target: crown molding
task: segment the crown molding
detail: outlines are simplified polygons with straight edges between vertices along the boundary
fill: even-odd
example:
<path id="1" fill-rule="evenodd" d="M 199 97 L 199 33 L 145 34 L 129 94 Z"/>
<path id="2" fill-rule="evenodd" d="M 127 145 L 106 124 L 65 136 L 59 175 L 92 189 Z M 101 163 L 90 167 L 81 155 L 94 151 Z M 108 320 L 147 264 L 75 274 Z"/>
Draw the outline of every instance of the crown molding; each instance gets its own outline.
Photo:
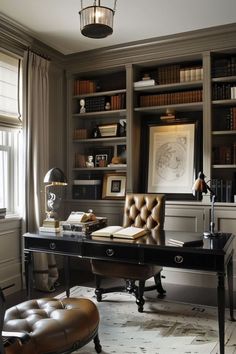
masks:
<path id="1" fill-rule="evenodd" d="M 6 49 L 10 50 L 19 55 L 23 55 L 24 50 L 30 49 L 35 52 L 44 55 L 52 60 L 63 63 L 65 56 L 42 42 L 38 40 L 28 33 L 26 29 L 22 26 L 17 23 L 13 20 L 0 13 L 0 38 L 1 46 Z"/>

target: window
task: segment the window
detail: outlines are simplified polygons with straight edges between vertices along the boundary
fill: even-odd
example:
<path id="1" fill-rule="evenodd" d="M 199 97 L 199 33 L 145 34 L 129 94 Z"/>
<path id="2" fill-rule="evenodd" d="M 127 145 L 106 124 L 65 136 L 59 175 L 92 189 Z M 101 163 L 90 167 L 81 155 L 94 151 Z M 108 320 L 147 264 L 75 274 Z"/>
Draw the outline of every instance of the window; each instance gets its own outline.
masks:
<path id="1" fill-rule="evenodd" d="M 19 207 L 20 203 L 19 196 L 22 168 L 22 136 L 21 123 L 19 109 L 21 101 L 20 96 L 21 89 L 20 70 L 20 60 L 0 52 L 0 208 L 7 208 L 7 214 L 19 213 Z"/>

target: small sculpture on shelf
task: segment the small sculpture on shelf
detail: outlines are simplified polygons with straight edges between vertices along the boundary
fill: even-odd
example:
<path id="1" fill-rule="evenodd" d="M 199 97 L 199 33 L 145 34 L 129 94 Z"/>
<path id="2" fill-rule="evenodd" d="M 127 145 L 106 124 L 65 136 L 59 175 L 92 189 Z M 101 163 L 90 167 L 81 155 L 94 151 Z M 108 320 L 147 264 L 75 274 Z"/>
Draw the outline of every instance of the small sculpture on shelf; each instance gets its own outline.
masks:
<path id="1" fill-rule="evenodd" d="M 91 134 L 92 138 L 97 138 L 101 136 L 100 131 L 98 125 L 95 125 L 97 126 L 92 129 L 92 133 Z"/>
<path id="2" fill-rule="evenodd" d="M 85 105 L 85 101 L 86 100 L 82 99 L 80 101 L 80 105 L 81 109 L 80 107 L 80 113 L 85 113 L 86 111 Z"/>
<path id="3" fill-rule="evenodd" d="M 91 168 L 95 167 L 94 166 L 93 157 L 94 156 L 90 155 L 89 154 L 88 159 L 86 162 L 86 167 Z"/>

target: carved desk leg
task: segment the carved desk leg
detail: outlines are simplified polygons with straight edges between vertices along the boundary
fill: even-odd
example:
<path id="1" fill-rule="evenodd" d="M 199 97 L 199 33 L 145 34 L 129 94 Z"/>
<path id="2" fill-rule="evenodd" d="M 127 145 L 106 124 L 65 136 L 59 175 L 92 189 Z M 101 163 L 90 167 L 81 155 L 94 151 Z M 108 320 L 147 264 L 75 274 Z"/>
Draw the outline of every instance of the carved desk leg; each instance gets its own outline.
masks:
<path id="1" fill-rule="evenodd" d="M 29 251 L 25 251 L 24 254 L 25 272 L 26 286 L 27 298 L 30 299 L 31 299 L 32 293 L 33 273 L 33 256 L 31 252 Z"/>
<path id="2" fill-rule="evenodd" d="M 69 297 L 70 295 L 70 270 L 69 272 L 70 268 L 70 260 L 69 256 L 64 256 L 64 271 L 65 275 L 66 291 L 66 296 Z"/>
<path id="3" fill-rule="evenodd" d="M 233 300 L 233 264 L 232 257 L 231 257 L 227 265 L 227 270 L 228 288 L 229 301 L 230 317 L 231 321 L 235 321 L 234 315 Z"/>
<path id="4" fill-rule="evenodd" d="M 219 334 L 219 342 L 220 354 L 224 354 L 225 352 L 224 348 L 225 332 L 225 294 L 224 277 L 225 277 L 224 273 L 218 273 L 218 283 L 217 294 L 218 310 L 218 314 Z"/>

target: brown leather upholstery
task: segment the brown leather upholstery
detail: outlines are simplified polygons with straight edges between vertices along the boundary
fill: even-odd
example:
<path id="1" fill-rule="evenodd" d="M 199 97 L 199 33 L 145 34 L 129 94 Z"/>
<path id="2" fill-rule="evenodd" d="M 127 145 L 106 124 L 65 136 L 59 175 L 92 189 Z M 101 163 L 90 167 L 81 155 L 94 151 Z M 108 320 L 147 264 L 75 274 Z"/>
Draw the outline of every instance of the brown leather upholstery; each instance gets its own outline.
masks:
<path id="1" fill-rule="evenodd" d="M 124 227 L 133 226 L 144 228 L 148 230 L 162 230 L 164 226 L 165 210 L 165 195 L 161 194 L 135 194 L 127 193 L 124 208 L 123 225 Z M 120 278 L 131 280 L 133 281 L 138 280 L 144 282 L 143 287 L 146 280 L 154 276 L 155 277 L 155 281 L 159 283 L 160 293 L 165 293 L 160 284 L 160 275 L 157 279 L 157 275 L 161 272 L 161 268 L 157 266 L 142 265 L 125 263 L 118 263 L 107 261 L 93 260 L 91 261 L 92 271 L 96 277 L 97 290 L 96 288 L 97 301 L 101 301 L 102 297 L 102 293 L 111 292 L 109 289 L 100 288 L 100 277 L 102 276 Z M 142 303 L 144 304 L 141 291 L 139 291 L 139 298 L 137 301 L 139 307 L 139 311 L 142 312 Z M 145 290 L 149 290 L 146 287 Z M 137 290 L 133 290 L 137 293 Z"/>
<path id="2" fill-rule="evenodd" d="M 4 321 L 4 331 L 24 331 L 28 333 L 31 338 L 25 343 L 20 345 L 19 342 L 15 342 L 11 345 L 5 347 L 6 354 L 34 354 L 71 352 L 84 345 L 94 338 L 96 338 L 95 345 L 96 352 L 101 352 L 101 348 L 99 344 L 99 340 L 97 334 L 99 322 L 99 314 L 96 306 L 91 300 L 83 298 L 66 298 L 61 300 L 54 298 L 42 298 L 42 299 L 26 301 L 16 306 L 12 307 L 6 311 Z"/>

